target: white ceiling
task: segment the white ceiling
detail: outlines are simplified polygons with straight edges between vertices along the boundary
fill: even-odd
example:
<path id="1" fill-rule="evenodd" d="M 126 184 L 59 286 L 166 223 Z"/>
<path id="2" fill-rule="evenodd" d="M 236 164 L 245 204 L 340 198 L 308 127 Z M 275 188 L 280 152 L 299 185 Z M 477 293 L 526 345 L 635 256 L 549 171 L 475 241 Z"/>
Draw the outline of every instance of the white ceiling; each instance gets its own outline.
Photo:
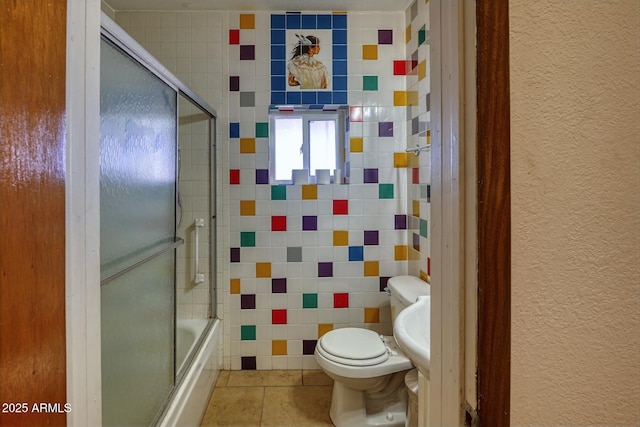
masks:
<path id="1" fill-rule="evenodd" d="M 125 10 L 266 10 L 291 11 L 404 11 L 409 7 L 413 0 L 102 0 L 116 11 Z"/>

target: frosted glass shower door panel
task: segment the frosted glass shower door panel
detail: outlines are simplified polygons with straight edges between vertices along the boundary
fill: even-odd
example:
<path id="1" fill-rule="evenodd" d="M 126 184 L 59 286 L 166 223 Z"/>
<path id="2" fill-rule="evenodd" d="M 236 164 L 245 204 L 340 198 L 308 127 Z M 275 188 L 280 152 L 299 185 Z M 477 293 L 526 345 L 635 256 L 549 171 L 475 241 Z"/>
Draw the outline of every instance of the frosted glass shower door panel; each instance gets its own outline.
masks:
<path id="1" fill-rule="evenodd" d="M 174 253 L 170 251 L 102 286 L 101 296 L 102 338 L 102 382 L 103 426 L 149 426 L 162 408 L 174 385 L 173 318 Z"/>
<path id="2" fill-rule="evenodd" d="M 101 265 L 103 278 L 151 254 L 173 242 L 175 233 L 176 149 L 176 115 L 177 93 L 145 68 L 108 42 L 103 40 L 101 52 L 101 173 L 100 177 L 101 229 Z"/>

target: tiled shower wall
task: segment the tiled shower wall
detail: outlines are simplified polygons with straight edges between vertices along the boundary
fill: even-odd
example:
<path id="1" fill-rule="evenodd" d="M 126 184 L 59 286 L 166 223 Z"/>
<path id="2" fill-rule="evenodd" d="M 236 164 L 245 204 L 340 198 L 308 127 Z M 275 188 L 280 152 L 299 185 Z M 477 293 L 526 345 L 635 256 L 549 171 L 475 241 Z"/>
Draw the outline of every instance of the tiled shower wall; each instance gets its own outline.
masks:
<path id="1" fill-rule="evenodd" d="M 383 290 L 389 277 L 409 273 L 425 277 L 428 272 L 428 156 L 425 152 L 418 158 L 404 152 L 408 142 L 425 141 L 428 116 L 423 100 L 425 83 L 421 73 L 426 47 L 418 43 L 425 15 L 420 4 L 408 30 L 406 18 L 412 13 L 369 13 L 203 12 L 131 12 L 115 14 L 117 22 L 218 112 L 217 151 L 221 168 L 218 175 L 219 261 L 218 315 L 224 319 L 224 367 L 234 369 L 293 369 L 317 367 L 312 353 L 319 336 L 332 329 L 347 326 L 361 326 L 391 334 L 388 297 Z M 283 16 L 286 29 L 296 29 L 298 17 L 301 30 L 325 29 L 333 31 L 332 46 L 320 45 L 344 63 L 333 68 L 331 101 L 319 91 L 314 102 L 350 105 L 350 138 L 348 142 L 351 167 L 349 184 L 276 186 L 268 183 L 268 108 L 274 99 L 271 86 L 281 74 L 271 63 L 273 50 L 291 50 L 274 33 Z M 418 50 L 418 66 L 414 68 L 411 49 Z M 418 133 L 413 132 L 414 117 L 418 118 Z"/>

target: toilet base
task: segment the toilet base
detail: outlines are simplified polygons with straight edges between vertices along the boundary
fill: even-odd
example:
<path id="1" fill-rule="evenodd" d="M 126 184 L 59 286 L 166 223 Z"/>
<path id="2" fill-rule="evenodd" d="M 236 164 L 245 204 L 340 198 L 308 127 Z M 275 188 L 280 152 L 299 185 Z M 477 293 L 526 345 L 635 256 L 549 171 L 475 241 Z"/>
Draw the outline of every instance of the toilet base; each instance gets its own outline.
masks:
<path id="1" fill-rule="evenodd" d="M 365 397 L 365 392 L 352 389 L 339 382 L 334 381 L 330 411 L 331 420 L 336 427 L 351 427 L 355 426 L 370 427 L 405 427 L 407 400 L 406 391 L 402 386 L 393 395 L 384 399 L 373 399 Z"/>

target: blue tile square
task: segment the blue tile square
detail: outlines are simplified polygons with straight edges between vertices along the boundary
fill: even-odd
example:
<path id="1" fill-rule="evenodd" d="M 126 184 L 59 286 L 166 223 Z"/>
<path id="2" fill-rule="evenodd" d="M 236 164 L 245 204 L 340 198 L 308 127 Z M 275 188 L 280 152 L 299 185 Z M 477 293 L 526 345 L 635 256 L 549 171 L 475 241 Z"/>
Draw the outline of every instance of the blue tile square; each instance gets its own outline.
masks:
<path id="1" fill-rule="evenodd" d="M 286 18 L 286 28 L 289 29 L 300 29 L 301 27 L 301 15 L 298 13 L 287 13 Z"/>
<path id="2" fill-rule="evenodd" d="M 302 92 L 302 104 L 315 104 L 317 101 L 317 92 L 313 91 L 309 92 L 304 91 L 306 92 Z"/>
<path id="3" fill-rule="evenodd" d="M 333 103 L 336 104 L 348 104 L 348 98 L 347 93 L 345 90 L 344 92 L 340 91 L 335 91 L 333 94 Z"/>
<path id="4" fill-rule="evenodd" d="M 347 15 L 345 14 L 334 14 L 333 17 L 333 28 L 336 29 L 346 29 L 347 27 Z"/>
<path id="5" fill-rule="evenodd" d="M 345 91 L 348 89 L 347 84 L 348 86 L 348 81 L 347 76 L 335 76 L 333 79 L 333 89 L 337 91 Z"/>
<path id="6" fill-rule="evenodd" d="M 285 45 L 272 45 L 271 48 L 271 59 L 274 60 L 286 60 L 286 49 Z"/>
<path id="7" fill-rule="evenodd" d="M 272 76 L 271 79 L 271 91 L 285 91 L 286 89 L 286 84 L 285 79 L 281 76 Z"/>
<path id="8" fill-rule="evenodd" d="M 301 98 L 301 93 L 299 92 L 287 92 L 286 95 L 286 103 L 289 104 L 300 104 L 302 103 Z"/>
<path id="9" fill-rule="evenodd" d="M 286 74 L 286 61 L 278 61 L 272 60 L 271 63 L 271 74 L 272 76 L 277 75 L 285 76 Z"/>
<path id="10" fill-rule="evenodd" d="M 316 15 L 314 14 L 312 15 L 302 15 L 302 29 L 315 29 L 317 28 L 316 19 Z"/>
<path id="11" fill-rule="evenodd" d="M 317 28 L 320 29 L 330 29 L 332 28 L 331 23 L 332 25 L 332 16 L 327 14 L 319 14 L 321 15 L 317 15 Z"/>
<path id="12" fill-rule="evenodd" d="M 364 257 L 363 246 L 350 246 L 349 249 L 349 261 L 363 261 Z"/>
<path id="13" fill-rule="evenodd" d="M 323 104 L 312 104 L 314 105 L 309 105 L 309 110 L 323 110 L 324 106 Z"/>
<path id="14" fill-rule="evenodd" d="M 333 102 L 332 92 L 326 91 L 322 91 L 324 92 L 318 92 L 318 98 L 317 102 L 320 104 L 332 104 Z"/>
<path id="15" fill-rule="evenodd" d="M 271 91 L 271 99 L 270 103 L 274 105 L 279 105 L 286 104 L 286 92 L 282 91 L 282 92 Z"/>
<path id="16" fill-rule="evenodd" d="M 334 26 L 334 30 L 332 32 L 332 41 L 334 45 L 346 45 L 347 43 L 347 30 L 337 30 Z"/>
<path id="17" fill-rule="evenodd" d="M 338 61 L 334 60 L 333 63 L 333 75 L 335 76 L 340 75 L 347 76 L 347 61 Z"/>
<path id="18" fill-rule="evenodd" d="M 286 31 L 284 30 L 271 30 L 271 43 L 272 45 L 276 44 L 280 44 L 282 45 L 286 44 Z"/>
<path id="19" fill-rule="evenodd" d="M 279 14 L 272 14 L 271 17 L 271 28 L 274 29 L 284 29 L 285 27 L 285 15 Z"/>
<path id="20" fill-rule="evenodd" d="M 240 124 L 238 123 L 230 123 L 229 126 L 229 137 L 232 138 L 239 138 L 240 136 Z"/>
<path id="21" fill-rule="evenodd" d="M 347 58 L 347 46 L 345 45 L 334 45 L 333 48 L 333 59 L 336 60 L 346 60 Z"/>

